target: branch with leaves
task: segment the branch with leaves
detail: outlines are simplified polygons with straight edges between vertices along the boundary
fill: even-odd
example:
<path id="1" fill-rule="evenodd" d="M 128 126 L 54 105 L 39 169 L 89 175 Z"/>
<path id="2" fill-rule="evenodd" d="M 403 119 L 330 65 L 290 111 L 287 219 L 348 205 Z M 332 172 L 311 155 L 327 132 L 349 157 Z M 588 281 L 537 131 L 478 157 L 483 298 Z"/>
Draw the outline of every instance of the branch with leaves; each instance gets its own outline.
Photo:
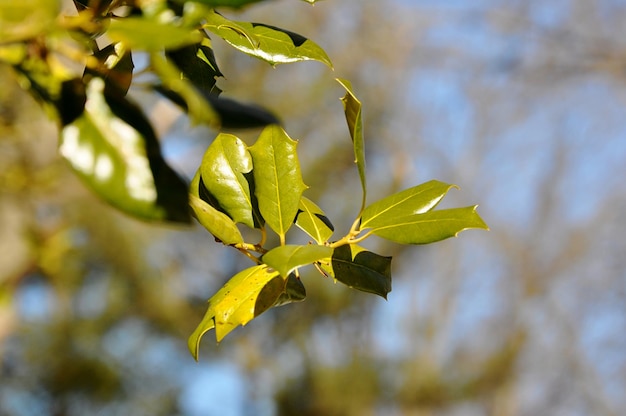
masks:
<path id="1" fill-rule="evenodd" d="M 0 62 L 12 67 L 20 83 L 58 120 L 60 134 L 59 153 L 93 191 L 116 208 L 143 220 L 189 222 L 193 215 L 220 243 L 234 248 L 252 261 L 254 265 L 234 275 L 209 301 L 208 311 L 188 341 L 190 351 L 197 360 L 200 340 L 207 331 L 214 328 L 218 342 L 239 325 L 244 325 L 269 308 L 305 299 L 306 292 L 300 277 L 302 268 L 312 266 L 321 274 L 356 289 L 386 297 L 391 290 L 391 258 L 368 251 L 358 244 L 373 235 L 401 244 L 426 244 L 452 237 L 469 228 L 488 229 L 474 207 L 434 210 L 453 185 L 433 180 L 368 204 L 362 113 L 362 106 L 348 80 L 337 79 L 346 92 L 342 100 L 362 191 L 361 206 L 347 235 L 335 238 L 333 224 L 317 204 L 305 196 L 307 188 L 301 174 L 296 145 L 271 112 L 223 97 L 216 81 L 222 75 L 213 52 L 210 35 L 219 37 L 238 50 L 274 65 L 309 60 L 319 61 L 332 68 L 330 59 L 320 46 L 300 34 L 265 24 L 230 20 L 215 8 L 244 6 L 255 1 L 237 0 L 155 1 L 75 0 L 77 15 L 60 15 L 60 1 L 31 0 L 18 3 L 0 2 Z M 189 186 L 164 160 L 151 122 L 127 94 L 133 82 L 133 57 L 138 52 L 149 58 L 145 72 L 152 73 L 148 88 L 182 108 L 192 121 L 216 128 L 264 127 L 254 145 L 248 146 L 234 134 L 219 133 L 210 144 Z M 310 237 L 309 245 L 289 245 L 286 232 L 294 225 Z M 258 231 L 258 240 L 246 242 L 239 227 Z M 270 231 L 278 236 L 278 244 L 268 244 Z"/>

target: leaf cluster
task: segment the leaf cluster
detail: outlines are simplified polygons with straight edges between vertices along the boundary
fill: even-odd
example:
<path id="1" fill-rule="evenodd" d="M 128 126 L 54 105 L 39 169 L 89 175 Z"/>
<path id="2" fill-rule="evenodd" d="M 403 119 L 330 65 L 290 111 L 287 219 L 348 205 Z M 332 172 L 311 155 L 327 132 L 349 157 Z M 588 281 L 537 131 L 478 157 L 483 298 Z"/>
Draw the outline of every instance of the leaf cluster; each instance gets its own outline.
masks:
<path id="1" fill-rule="evenodd" d="M 234 248 L 253 261 L 254 265 L 236 274 L 211 298 L 204 318 L 189 339 L 190 352 L 197 359 L 201 336 L 213 328 L 218 341 L 271 307 L 305 299 L 306 292 L 300 279 L 302 267 L 310 266 L 344 285 L 386 298 L 391 289 L 391 258 L 365 250 L 359 243 L 373 235 L 401 244 L 426 244 L 455 236 L 466 228 L 488 228 L 473 207 L 434 210 L 453 185 L 433 180 L 368 204 L 362 107 L 348 79 L 336 80 L 346 90 L 342 102 L 362 189 L 361 206 L 347 235 L 335 237 L 332 222 L 317 204 L 306 197 L 297 151 L 298 142 L 290 138 L 275 115 L 258 106 L 244 105 L 224 96 L 216 83 L 223 75 L 213 51 L 211 36 L 217 36 L 237 50 L 273 65 L 313 60 L 332 68 L 331 60 L 320 46 L 298 33 L 261 23 L 230 20 L 218 9 L 239 8 L 260 0 L 131 1 L 125 0 L 73 0 L 78 14 L 71 16 L 60 15 L 60 1 L 29 0 L 20 2 L 0 1 L 0 62 L 12 67 L 20 82 L 58 120 L 60 134 L 59 153 L 92 190 L 118 209 L 140 219 L 186 223 L 194 216 L 218 241 Z M 191 120 L 217 129 L 263 127 L 255 143 L 249 146 L 236 136 L 221 131 L 208 147 L 199 168 L 189 186 L 163 159 L 153 125 L 127 93 L 135 83 L 133 56 L 140 52 L 148 58 L 144 87 L 179 106 Z M 294 224 L 311 239 L 307 245 L 288 244 L 287 233 Z M 242 226 L 258 232 L 258 241 L 250 242 L 243 238 Z M 278 243 L 268 243 L 268 233 L 276 234 Z"/>

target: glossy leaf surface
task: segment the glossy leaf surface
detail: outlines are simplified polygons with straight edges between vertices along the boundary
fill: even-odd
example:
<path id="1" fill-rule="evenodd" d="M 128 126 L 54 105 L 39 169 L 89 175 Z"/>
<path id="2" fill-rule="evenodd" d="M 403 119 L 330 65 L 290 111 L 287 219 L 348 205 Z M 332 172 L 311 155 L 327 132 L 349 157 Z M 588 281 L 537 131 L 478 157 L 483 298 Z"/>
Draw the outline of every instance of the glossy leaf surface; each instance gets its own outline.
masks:
<path id="1" fill-rule="evenodd" d="M 165 162 L 162 158 L 157 140 L 149 123 L 138 108 L 120 97 L 109 97 L 104 94 L 104 81 L 98 77 L 90 82 L 87 91 L 87 99 L 84 111 L 72 121 L 62 128 L 59 151 L 91 189 L 112 205 L 136 217 L 153 220 L 167 220 L 187 222 L 190 218 L 187 202 L 187 186 Z"/>
<path id="2" fill-rule="evenodd" d="M 207 16 L 207 22 L 203 27 L 222 38 L 228 43 L 240 51 L 263 60 L 273 65 L 309 60 L 315 60 L 323 63 L 332 68 L 332 63 L 324 50 L 314 42 L 298 34 L 276 27 L 259 23 L 239 22 L 229 20 L 216 12 Z"/>
<path id="3" fill-rule="evenodd" d="M 404 244 L 426 244 L 457 236 L 459 232 L 473 228 L 488 230 L 488 227 L 476 211 L 477 206 L 458 208 L 430 211 L 425 213 L 399 217 L 385 217 L 385 222 L 379 217 L 380 221 L 376 227 L 372 228 L 372 233 L 389 240 Z"/>
<path id="4" fill-rule="evenodd" d="M 254 229 L 254 222 L 249 180 L 243 175 L 252 171 L 252 158 L 244 142 L 230 134 L 221 133 L 216 137 L 207 150 L 203 158 L 200 170 L 206 188 L 217 201 L 222 209 L 236 222 L 242 223 Z"/>
<path id="5" fill-rule="evenodd" d="M 338 281 L 352 288 L 366 292 L 376 294 L 386 299 L 388 294 L 391 290 L 391 257 L 382 256 L 366 250 L 356 245 L 343 245 L 335 248 L 332 257 L 332 275 Z"/>
<path id="6" fill-rule="evenodd" d="M 284 284 L 276 285 L 275 296 L 273 300 L 265 294 L 263 298 L 264 302 L 257 302 L 264 287 L 277 277 L 284 282 L 277 271 L 271 269 L 264 265 L 258 265 L 239 272 L 233 277 L 209 300 L 209 307 L 203 319 L 188 340 L 188 348 L 197 361 L 200 341 L 203 335 L 211 329 L 215 329 L 217 343 L 221 341 L 224 337 L 239 325 L 244 325 L 269 308 L 274 304 L 284 289 Z"/>
<path id="7" fill-rule="evenodd" d="M 306 186 L 302 180 L 300 166 L 296 151 L 297 143 L 288 136 L 281 127 L 273 124 L 264 129 L 257 141 L 249 150 L 252 156 L 254 169 L 253 174 L 255 185 L 255 194 L 257 198 L 260 212 L 267 223 L 279 236 L 283 237 L 294 221 L 302 194 Z"/>
<path id="8" fill-rule="evenodd" d="M 381 224 L 387 224 L 395 218 L 424 213 L 433 209 L 443 198 L 454 185 L 449 184 L 435 180 L 432 180 L 423 184 L 410 188 L 382 199 L 368 206 L 362 213 L 361 228 L 365 228 L 376 227 Z"/>
<path id="9" fill-rule="evenodd" d="M 333 249 L 327 246 L 315 245 L 287 245 L 277 247 L 264 254 L 262 259 L 264 263 L 279 271 L 282 276 L 286 277 L 296 268 L 312 264 L 317 261 L 327 258 L 330 258 L 333 253 Z"/>
<path id="10" fill-rule="evenodd" d="M 346 119 L 353 144 L 354 153 L 363 193 L 361 210 L 365 207 L 366 197 L 366 191 L 365 154 L 363 131 L 361 110 L 362 106 L 360 102 L 353 93 L 350 81 L 343 79 L 336 79 L 347 92 L 341 100 L 343 104 Z"/>
<path id="11" fill-rule="evenodd" d="M 299 204 L 298 212 L 295 223 L 298 227 L 314 239 L 319 244 L 325 244 L 332 235 L 334 231 L 334 227 L 330 221 L 325 215 L 323 211 L 313 202 L 306 197 L 302 197 Z"/>

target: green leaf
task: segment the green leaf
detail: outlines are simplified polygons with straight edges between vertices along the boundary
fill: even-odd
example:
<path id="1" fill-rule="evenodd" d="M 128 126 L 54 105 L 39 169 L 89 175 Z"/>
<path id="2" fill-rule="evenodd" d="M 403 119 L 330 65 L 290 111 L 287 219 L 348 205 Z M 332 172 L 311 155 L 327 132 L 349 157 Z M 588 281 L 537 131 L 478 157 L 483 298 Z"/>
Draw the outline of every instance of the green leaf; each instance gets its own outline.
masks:
<path id="1" fill-rule="evenodd" d="M 300 199 L 306 186 L 302 180 L 300 166 L 296 152 L 297 142 L 291 139 L 281 127 L 276 125 L 270 125 L 263 130 L 255 144 L 249 150 L 252 156 L 254 168 L 252 172 L 255 184 L 255 194 L 257 198 L 260 212 L 267 223 L 281 238 L 281 243 L 294 220 L 297 213 Z"/>
<path id="2" fill-rule="evenodd" d="M 331 247 L 319 245 L 285 245 L 274 248 L 262 256 L 262 262 L 279 271 L 283 277 L 287 277 L 294 269 L 311 264 L 323 259 L 332 257 L 333 251 Z"/>
<path id="3" fill-rule="evenodd" d="M 229 20 L 217 13 L 207 15 L 207 22 L 204 27 L 222 38 L 228 43 L 240 51 L 263 60 L 273 65 L 309 60 L 315 60 L 323 63 L 332 68 L 332 63 L 324 50 L 314 42 L 298 34 L 279 28 L 259 23 L 239 22 Z"/>
<path id="4" fill-rule="evenodd" d="M 313 202 L 304 196 L 303 196 L 300 201 L 295 223 L 298 227 L 314 239 L 320 245 L 325 243 L 332 236 L 334 229 L 333 225 L 320 208 Z"/>
<path id="5" fill-rule="evenodd" d="M 226 245 L 232 245 L 244 242 L 242 237 L 236 225 L 228 216 L 212 207 L 212 206 L 196 196 L 190 195 L 190 205 L 193 210 L 196 217 L 201 224 L 217 239 Z"/>
<path id="6" fill-rule="evenodd" d="M 107 36 L 111 38 L 114 42 L 123 42 L 128 49 L 137 49 L 152 52 L 161 51 L 165 49 L 175 49 L 188 45 L 198 43 L 202 41 L 202 34 L 196 29 L 177 26 L 170 22 L 164 22 L 148 19 L 144 17 L 127 17 L 119 19 L 112 19 L 109 27 L 107 31 Z"/>
<path id="7" fill-rule="evenodd" d="M 363 192 L 362 200 L 361 211 L 364 209 L 366 201 L 366 192 L 365 155 L 363 131 L 361 110 L 362 108 L 361 102 L 357 99 L 352 90 L 352 86 L 349 80 L 342 79 L 336 79 L 343 86 L 346 91 L 345 95 L 341 100 L 343 104 L 347 123 L 353 144 L 355 160 L 360 178 Z"/>
<path id="8" fill-rule="evenodd" d="M 379 224 L 387 224 L 390 220 L 394 222 L 394 218 L 424 213 L 429 211 L 436 207 L 450 189 L 457 186 L 434 180 L 430 181 L 389 196 L 378 201 L 368 206 L 363 212 L 361 218 L 361 228 L 370 228 L 375 227 Z"/>
<path id="9" fill-rule="evenodd" d="M 187 186 L 165 162 L 161 155 L 158 142 L 149 122 L 138 108 L 122 97 L 105 95 L 104 80 L 95 78 L 88 84 L 84 111 L 70 118 L 64 117 L 71 121 L 62 128 L 59 151 L 89 187 L 110 204 L 138 218 L 154 220 L 168 220 L 187 223 L 190 219 L 188 205 Z"/>
<path id="10" fill-rule="evenodd" d="M 201 166 L 201 174 L 206 188 L 217 201 L 222 209 L 236 222 L 243 223 L 251 228 L 255 226 L 254 221 L 250 186 L 244 174 L 252 172 L 252 158 L 244 142 L 235 136 L 230 134 L 220 133 L 208 148 L 203 158 Z"/>
<path id="11" fill-rule="evenodd" d="M 338 281 L 352 288 L 366 292 L 376 294 L 386 299 L 388 294 L 391 290 L 391 257 L 382 256 L 366 250 L 356 245 L 353 244 L 349 245 L 343 245 L 335 248 L 332 257 L 332 275 Z"/>
<path id="12" fill-rule="evenodd" d="M 57 0 L 0 0 L 0 44 L 15 42 L 34 38 L 56 28 L 55 21 L 60 10 L 61 2 Z"/>
<path id="13" fill-rule="evenodd" d="M 280 277 L 278 272 L 263 265 L 257 265 L 242 271 L 231 278 L 209 301 L 209 307 L 203 319 L 188 340 L 188 346 L 191 353 L 196 360 L 198 359 L 199 346 L 202 336 L 211 329 L 215 328 L 217 342 L 221 341 L 224 337 L 239 325 L 244 325 L 269 308 L 274 304 L 280 293 L 276 294 L 276 299 L 269 300 L 266 293 L 263 299 L 266 302 L 258 302 L 259 296 L 266 285 L 278 277 L 283 283 L 280 287 L 280 292 L 284 291 L 284 280 Z"/>
<path id="14" fill-rule="evenodd" d="M 426 244 L 436 242 L 451 237 L 456 237 L 459 232 L 473 228 L 488 230 L 488 227 L 476 211 L 477 206 L 431 211 L 424 213 L 398 217 L 390 217 L 380 218 L 380 222 L 371 230 L 373 234 L 398 243 L 407 244 Z"/>
<path id="15" fill-rule="evenodd" d="M 219 211 L 201 198 L 200 186 L 204 186 L 201 182 L 201 177 L 200 170 L 198 170 L 190 185 L 189 203 L 197 219 L 210 233 L 224 244 L 229 245 L 243 243 L 244 241 L 242 236 L 234 221 L 224 213 Z"/>

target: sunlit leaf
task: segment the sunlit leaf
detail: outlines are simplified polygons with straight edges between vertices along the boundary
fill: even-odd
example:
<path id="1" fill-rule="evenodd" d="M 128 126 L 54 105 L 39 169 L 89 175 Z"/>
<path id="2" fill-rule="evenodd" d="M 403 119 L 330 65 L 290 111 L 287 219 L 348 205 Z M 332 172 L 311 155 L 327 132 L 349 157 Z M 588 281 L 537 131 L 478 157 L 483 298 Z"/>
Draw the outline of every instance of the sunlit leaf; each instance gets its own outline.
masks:
<path id="1" fill-rule="evenodd" d="M 188 206 L 187 186 L 165 162 L 161 155 L 158 142 L 150 124 L 139 108 L 119 96 L 107 96 L 104 92 L 104 80 L 95 77 L 88 85 L 85 108 L 81 114 L 62 128 L 59 151 L 91 189 L 112 205 L 136 217 L 155 220 L 167 220 L 187 222 L 190 218 Z"/>
<path id="2" fill-rule="evenodd" d="M 363 194 L 362 200 L 361 211 L 365 207 L 366 197 L 366 191 L 365 154 L 363 131 L 361 110 L 362 106 L 360 102 L 353 93 L 350 81 L 343 79 L 337 79 L 347 92 L 341 100 L 343 104 L 347 123 L 353 144 L 355 159 L 361 182 Z"/>
<path id="3" fill-rule="evenodd" d="M 228 43 L 240 51 L 268 62 L 272 65 L 296 62 L 307 60 L 315 60 L 323 63 L 332 68 L 332 63 L 323 49 L 312 41 L 298 34 L 276 27 L 259 23 L 239 22 L 229 20 L 217 13 L 207 15 L 207 22 L 204 27 L 222 38 Z"/>
<path id="4" fill-rule="evenodd" d="M 375 227 L 379 224 L 385 224 L 390 221 L 394 221 L 395 218 L 428 212 L 434 208 L 440 202 L 450 189 L 457 186 L 434 180 L 430 181 L 394 194 L 380 200 L 368 206 L 362 213 L 361 228 L 368 228 Z"/>
<path id="5" fill-rule="evenodd" d="M 455 237 L 461 231 L 474 228 L 488 230 L 488 227 L 476 211 L 477 206 L 429 211 L 424 213 L 398 217 L 380 217 L 371 231 L 376 235 L 395 242 L 405 244 L 426 244 L 436 242 L 451 237 Z"/>
<path id="6" fill-rule="evenodd" d="M 325 258 L 330 258 L 333 253 L 333 249 L 327 246 L 317 245 L 285 245 L 274 248 L 262 256 L 263 262 L 279 271 L 282 276 L 286 277 L 296 268 L 312 264 Z"/>
<path id="7" fill-rule="evenodd" d="M 242 223 L 254 229 L 254 221 L 250 185 L 244 174 L 252 172 L 252 158 L 244 142 L 232 134 L 221 133 L 214 140 L 208 148 L 203 158 L 200 170 L 206 188 L 218 202 L 220 207 L 236 222 Z"/>
<path id="8" fill-rule="evenodd" d="M 302 197 L 299 204 L 299 207 L 295 223 L 296 225 L 315 240 L 319 244 L 324 244 L 332 236 L 334 229 L 333 225 L 320 208 L 313 202 L 306 197 Z"/>
<path id="9" fill-rule="evenodd" d="M 189 338 L 188 343 L 189 350 L 196 360 L 198 359 L 199 346 L 202 336 L 211 329 L 215 328 L 217 342 L 221 341 L 227 334 L 240 325 L 244 325 L 266 310 L 274 304 L 276 299 L 272 301 L 265 296 L 266 302 L 257 304 L 260 293 L 267 284 L 277 277 L 284 282 L 278 272 L 264 265 L 257 265 L 240 272 L 230 279 L 209 301 L 209 307 L 201 322 Z M 281 294 L 277 293 L 276 298 Z"/>
<path id="10" fill-rule="evenodd" d="M 223 243 L 228 245 L 232 244 L 243 243 L 244 241 L 242 236 L 234 221 L 228 216 L 218 210 L 202 199 L 201 194 L 202 193 L 200 188 L 204 185 L 200 179 L 201 175 L 200 170 L 198 170 L 190 185 L 189 203 L 197 220 L 215 237 Z"/>
<path id="11" fill-rule="evenodd" d="M 338 281 L 352 288 L 366 292 L 376 294 L 386 299 L 388 294 L 391 290 L 391 257 L 382 256 L 366 250 L 356 245 L 343 245 L 335 248 L 332 257 L 332 276 Z"/>
<path id="12" fill-rule="evenodd" d="M 260 212 L 267 223 L 282 239 L 292 224 L 297 213 L 300 199 L 306 186 L 302 180 L 300 166 L 296 152 L 297 142 L 291 139 L 282 128 L 276 125 L 270 125 L 264 129 L 257 141 L 249 150 L 252 156 L 254 168 L 253 175 L 256 186 L 255 193 L 257 197 Z"/>
<path id="13" fill-rule="evenodd" d="M 121 19 L 112 19 L 106 35 L 116 42 L 123 42 L 130 49 L 135 49 L 154 52 L 166 49 L 173 49 L 196 43 L 201 42 L 203 36 L 196 29 L 176 26 L 171 22 L 165 22 L 137 17 L 128 17 Z"/>

